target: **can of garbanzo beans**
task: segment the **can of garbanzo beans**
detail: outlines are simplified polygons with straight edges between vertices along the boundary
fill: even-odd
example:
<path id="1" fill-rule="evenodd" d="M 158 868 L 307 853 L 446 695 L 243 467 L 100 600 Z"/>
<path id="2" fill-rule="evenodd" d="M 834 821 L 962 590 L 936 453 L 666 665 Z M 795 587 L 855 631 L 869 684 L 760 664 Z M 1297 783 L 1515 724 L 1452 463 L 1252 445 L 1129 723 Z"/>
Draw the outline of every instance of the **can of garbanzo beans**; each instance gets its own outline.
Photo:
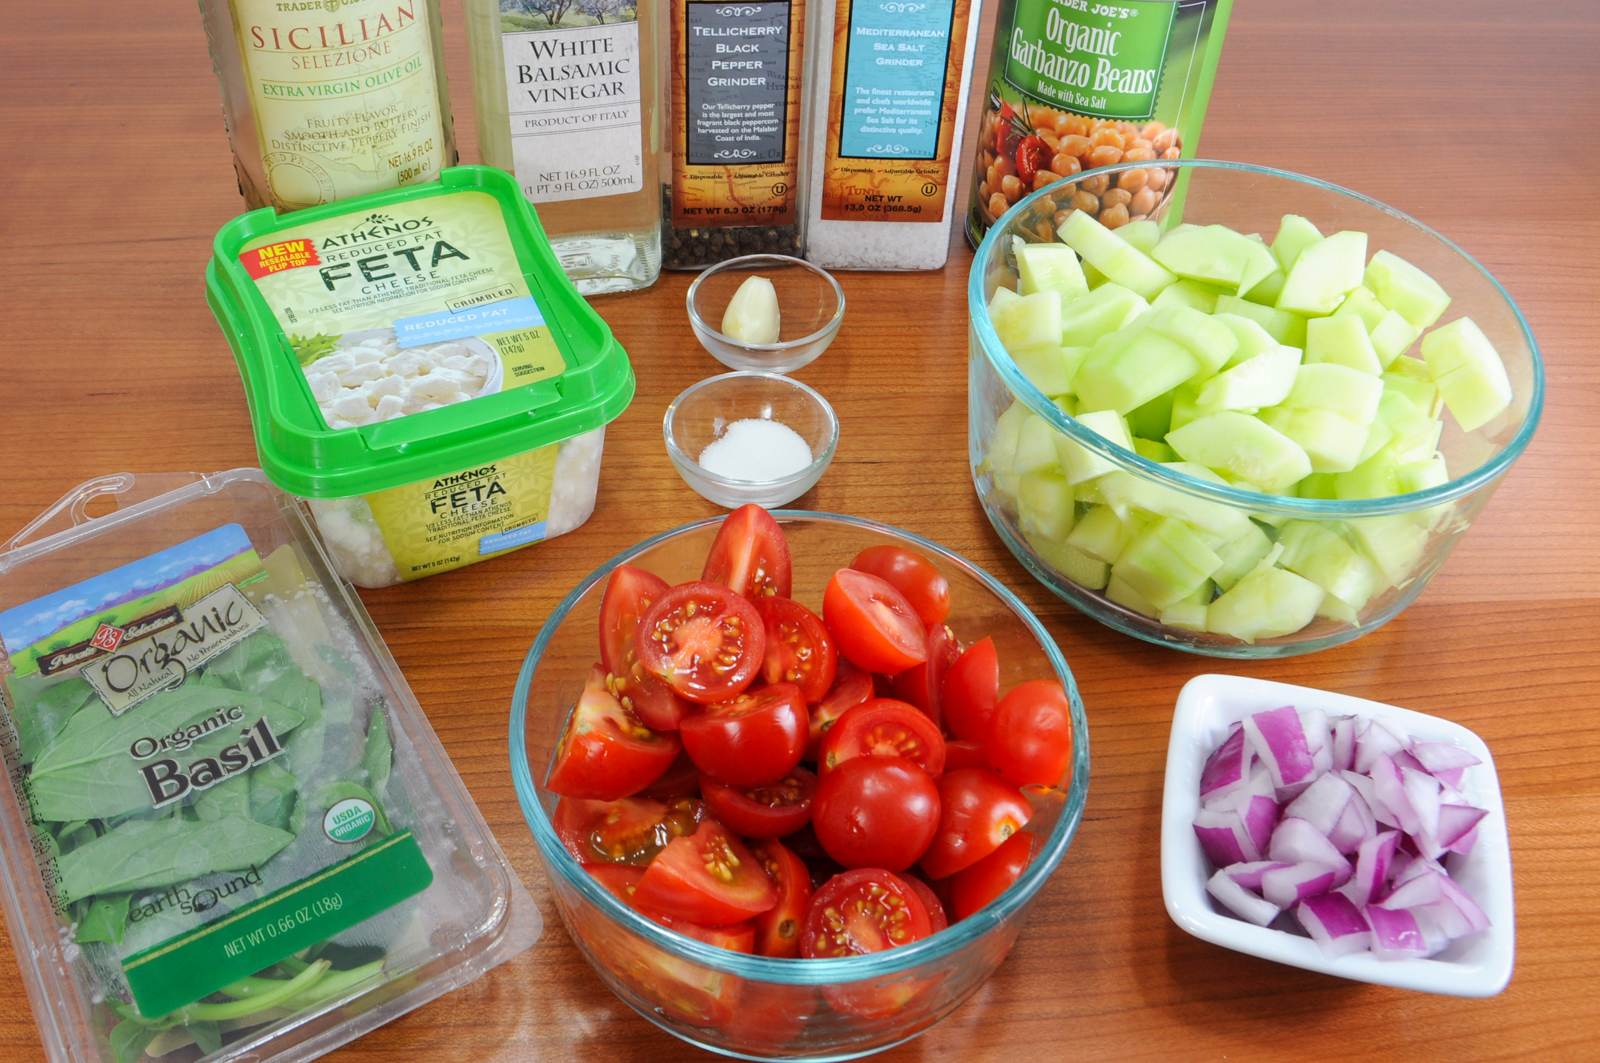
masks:
<path id="1" fill-rule="evenodd" d="M 989 71 L 976 144 L 967 235 L 974 247 L 1000 215 L 1028 193 L 1082 171 L 1123 162 L 1194 157 L 1233 0 L 999 0 Z M 1080 181 L 1070 207 L 1087 211 L 1111 229 L 1155 213 L 1173 192 L 1168 172 L 1152 167 Z"/>

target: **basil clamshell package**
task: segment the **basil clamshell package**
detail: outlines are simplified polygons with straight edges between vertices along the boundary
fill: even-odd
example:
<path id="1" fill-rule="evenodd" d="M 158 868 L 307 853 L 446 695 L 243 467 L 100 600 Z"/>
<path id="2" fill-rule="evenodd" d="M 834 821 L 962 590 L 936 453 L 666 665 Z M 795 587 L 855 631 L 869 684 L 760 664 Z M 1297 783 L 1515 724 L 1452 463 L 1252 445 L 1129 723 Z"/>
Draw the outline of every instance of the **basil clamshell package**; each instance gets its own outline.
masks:
<path id="1" fill-rule="evenodd" d="M 376 587 L 445 572 L 575 529 L 594 511 L 606 424 L 627 408 L 635 382 L 626 353 L 563 272 L 530 205 L 510 175 L 488 167 L 457 167 L 429 183 L 282 215 L 266 209 L 244 214 L 221 227 L 207 271 L 207 297 L 236 357 L 250 406 L 261 467 L 277 486 L 306 500 L 338 571 L 360 587 Z"/>
<path id="2" fill-rule="evenodd" d="M 999 0 L 987 83 L 977 104 L 983 107 L 975 149 L 966 234 L 974 248 L 1000 216 L 1030 192 L 1081 172 L 1122 162 L 1195 157 L 1233 0 Z M 1085 211 L 1110 229 L 1150 216 L 1181 194 L 1181 178 L 1169 184 L 1166 170 L 1142 168 L 1078 182 L 1070 208 Z"/>
<path id="3" fill-rule="evenodd" d="M 77 489 L 0 551 L 0 743 L 9 784 L 0 807 L 0 895 L 44 1044 L 52 1060 L 311 1059 L 472 979 L 530 945 L 542 929 L 539 916 L 467 794 L 364 611 L 332 571 L 302 510 L 254 469 L 198 477 L 103 477 Z M 84 516 L 89 501 L 106 497 L 122 507 L 100 518 Z"/>

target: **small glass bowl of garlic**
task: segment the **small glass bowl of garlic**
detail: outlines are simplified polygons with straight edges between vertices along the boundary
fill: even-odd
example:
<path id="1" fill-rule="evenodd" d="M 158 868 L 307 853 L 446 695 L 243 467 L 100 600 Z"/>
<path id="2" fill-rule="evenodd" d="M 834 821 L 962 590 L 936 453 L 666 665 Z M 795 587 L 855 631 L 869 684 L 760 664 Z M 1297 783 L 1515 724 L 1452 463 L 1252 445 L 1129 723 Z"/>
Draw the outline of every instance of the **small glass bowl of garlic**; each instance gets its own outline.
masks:
<path id="1" fill-rule="evenodd" d="M 688 318 L 699 342 L 715 359 L 732 369 L 790 373 L 812 362 L 833 342 L 845 314 L 845 296 L 832 274 L 799 258 L 774 254 L 753 254 L 726 260 L 703 271 L 687 289 Z"/>

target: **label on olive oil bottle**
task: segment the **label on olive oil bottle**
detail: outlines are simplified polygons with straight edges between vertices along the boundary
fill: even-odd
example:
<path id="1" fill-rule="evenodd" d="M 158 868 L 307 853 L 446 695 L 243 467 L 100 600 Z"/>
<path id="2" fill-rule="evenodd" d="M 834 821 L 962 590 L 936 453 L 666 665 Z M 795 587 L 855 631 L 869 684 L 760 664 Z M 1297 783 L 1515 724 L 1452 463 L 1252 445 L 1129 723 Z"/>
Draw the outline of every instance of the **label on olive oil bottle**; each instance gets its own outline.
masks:
<path id="1" fill-rule="evenodd" d="M 233 0 L 236 26 L 267 179 L 273 199 L 287 208 L 310 206 L 431 178 L 445 164 L 445 142 L 427 0 Z"/>
<path id="2" fill-rule="evenodd" d="M 976 146 L 968 236 L 974 244 L 1006 209 L 1032 191 L 1086 170 L 1115 163 L 1193 157 L 1233 0 L 1000 0 L 988 83 Z M 1117 188 L 1097 188 L 1086 181 L 1074 202 L 1111 229 L 1141 218 L 1166 217 L 1180 199 L 1182 181 L 1169 180 L 1169 170 L 1155 169 Z"/>
<path id="3" fill-rule="evenodd" d="M 672 0 L 672 108 L 673 114 L 672 223 L 680 227 L 775 226 L 794 223 L 801 91 L 804 0 L 761 0 L 749 3 L 727 3 L 720 0 Z"/>
<path id="4" fill-rule="evenodd" d="M 396 750 L 381 699 L 356 698 L 321 658 L 304 670 L 304 647 L 281 629 L 283 597 L 242 527 L 230 524 L 0 612 L 0 641 L 11 666 L 0 702 L 0 753 L 29 820 L 30 842 L 42 881 L 75 946 L 88 950 L 97 971 L 119 971 L 140 1017 L 156 1020 L 254 974 L 270 978 L 273 966 L 349 930 L 427 888 L 433 874 L 407 823 L 414 821 L 408 805 L 390 784 Z M 298 963 L 256 990 L 291 997 L 328 971 L 330 962 L 295 986 L 289 980 L 307 967 Z M 183 1020 L 221 1018 L 250 1004 L 215 1014 L 188 1013 Z"/>
<path id="5" fill-rule="evenodd" d="M 643 187 L 640 37 L 635 5 L 623 2 L 531 3 L 524 0 L 500 0 L 502 44 L 514 172 L 526 196 L 535 203 L 585 199 L 640 191 Z"/>
<path id="6" fill-rule="evenodd" d="M 950 157 L 963 70 L 970 0 L 837 0 L 837 11 L 821 215 L 824 219 L 856 221 L 942 222 L 951 168 Z"/>

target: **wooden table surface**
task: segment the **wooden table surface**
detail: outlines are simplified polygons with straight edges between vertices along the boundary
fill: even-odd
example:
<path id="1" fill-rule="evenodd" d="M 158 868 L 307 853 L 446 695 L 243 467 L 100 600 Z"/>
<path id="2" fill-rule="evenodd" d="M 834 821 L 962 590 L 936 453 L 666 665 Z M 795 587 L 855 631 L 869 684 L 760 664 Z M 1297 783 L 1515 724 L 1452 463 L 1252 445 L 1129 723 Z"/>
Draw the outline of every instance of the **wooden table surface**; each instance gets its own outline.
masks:
<path id="1" fill-rule="evenodd" d="M 1539 435 L 1443 571 L 1409 612 L 1367 639 L 1310 657 L 1258 664 L 1212 662 L 1139 644 L 1078 615 L 1032 582 L 990 531 L 973 495 L 966 462 L 966 247 L 940 273 L 844 276 L 851 312 L 832 350 L 799 375 L 831 397 L 843 425 L 837 460 L 804 504 L 894 522 L 937 539 L 997 573 L 1039 612 L 1068 655 L 1090 712 L 1094 774 L 1084 826 L 1000 973 L 942 1025 L 891 1055 L 903 1059 L 1354 1057 L 1400 1050 L 1450 1057 L 1595 1058 L 1600 1052 L 1600 928 L 1594 883 L 1600 879 L 1600 748 L 1594 716 L 1600 689 L 1600 461 L 1599 268 L 1600 18 L 1587 0 L 1545 0 L 1512 8 L 1489 0 L 1239 0 L 1204 136 L 1204 155 L 1263 162 L 1322 176 L 1401 207 L 1455 238 L 1500 278 L 1524 308 L 1546 356 L 1549 400 Z M 220 470 L 256 462 L 243 395 L 230 355 L 203 301 L 201 273 L 214 229 L 240 209 L 203 35 L 193 5 L 59 3 L 10 5 L 0 60 L 0 249 L 0 456 L 0 537 L 21 526 L 75 483 L 109 471 Z M 1186 936 L 1163 913 L 1156 844 L 1164 753 L 1173 698 L 1188 677 L 1218 669 L 1340 690 L 1439 714 L 1478 730 L 1497 755 L 1514 849 L 1518 954 L 1510 989 L 1491 1001 L 1462 1001 L 1343 982 L 1235 955 Z M 694 1053 L 625 1010 L 590 972 L 559 926 L 509 782 L 504 727 L 516 667 L 548 610 L 583 573 L 641 536 L 714 511 L 678 481 L 660 445 L 660 415 L 678 389 L 719 369 L 693 342 L 682 309 L 687 276 L 673 274 L 649 291 L 597 303 L 634 359 L 638 398 L 610 430 L 598 511 L 579 532 L 484 565 L 363 596 L 447 750 L 541 907 L 548 925 L 536 948 L 478 981 L 359 1040 L 335 1058 L 471 1061 L 584 1058 L 655 1061 Z M 42 1053 L 7 935 L 0 931 L 0 1059 L 34 1060 Z M 477 160 L 460 6 L 447 3 L 450 70 L 464 160 Z"/>

